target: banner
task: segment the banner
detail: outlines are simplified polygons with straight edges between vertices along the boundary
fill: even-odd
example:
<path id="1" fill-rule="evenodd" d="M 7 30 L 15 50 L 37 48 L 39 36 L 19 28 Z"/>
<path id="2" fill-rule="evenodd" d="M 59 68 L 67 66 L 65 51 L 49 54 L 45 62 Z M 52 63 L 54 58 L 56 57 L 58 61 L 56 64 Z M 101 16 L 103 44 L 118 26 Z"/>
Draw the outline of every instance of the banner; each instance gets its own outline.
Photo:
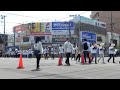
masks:
<path id="1" fill-rule="evenodd" d="M 52 43 L 57 44 L 63 44 L 66 40 L 68 36 L 64 35 L 52 35 Z"/>
<path id="2" fill-rule="evenodd" d="M 23 25 L 19 25 L 14 27 L 15 31 L 15 32 L 24 31 L 26 30 Z"/>
<path id="3" fill-rule="evenodd" d="M 74 28 L 74 23 L 72 22 L 52 22 L 52 30 L 70 30 L 68 29 L 73 30 Z"/>
<path id="4" fill-rule="evenodd" d="M 51 29 L 52 31 L 51 26 L 52 28 L 51 23 L 52 22 L 42 22 L 40 23 L 32 23 L 32 26 L 31 35 L 37 36 L 41 35 L 39 36 L 46 35 L 51 35 Z"/>
<path id="5" fill-rule="evenodd" d="M 70 33 L 73 34 L 74 32 L 74 23 L 72 22 L 52 22 L 52 35 L 69 35 Z"/>
<path id="6" fill-rule="evenodd" d="M 40 23 L 32 23 L 32 28 L 31 32 L 40 32 Z"/>
<path id="7" fill-rule="evenodd" d="M 86 38 L 88 42 L 92 43 L 96 43 L 96 34 L 95 33 L 87 32 L 82 31 L 81 33 L 80 31 L 80 38 L 83 43 L 84 39 L 85 38 Z"/>

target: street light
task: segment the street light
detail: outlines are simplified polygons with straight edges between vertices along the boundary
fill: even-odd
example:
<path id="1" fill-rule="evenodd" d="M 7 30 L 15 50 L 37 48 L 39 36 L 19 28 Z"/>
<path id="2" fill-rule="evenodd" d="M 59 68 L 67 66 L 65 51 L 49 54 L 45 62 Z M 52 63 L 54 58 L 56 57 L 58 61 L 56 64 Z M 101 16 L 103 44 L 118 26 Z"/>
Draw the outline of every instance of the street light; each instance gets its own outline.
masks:
<path id="1" fill-rule="evenodd" d="M 1 15 L 1 19 L 4 19 L 4 54 L 5 52 L 5 42 L 6 44 L 5 37 L 5 18 L 6 16 L 5 15 Z"/>

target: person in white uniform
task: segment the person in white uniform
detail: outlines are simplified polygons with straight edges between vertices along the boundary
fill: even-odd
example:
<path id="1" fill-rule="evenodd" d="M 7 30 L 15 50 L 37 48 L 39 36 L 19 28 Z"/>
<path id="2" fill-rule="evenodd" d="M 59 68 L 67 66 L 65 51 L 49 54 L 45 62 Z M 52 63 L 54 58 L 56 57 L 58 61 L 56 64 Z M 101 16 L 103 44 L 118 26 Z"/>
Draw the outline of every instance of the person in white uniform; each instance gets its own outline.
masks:
<path id="1" fill-rule="evenodd" d="M 99 52 L 99 55 L 98 64 L 101 58 L 103 60 L 103 64 L 105 64 L 104 59 L 104 52 L 105 48 L 104 47 L 104 43 L 101 43 L 98 48 Z"/>

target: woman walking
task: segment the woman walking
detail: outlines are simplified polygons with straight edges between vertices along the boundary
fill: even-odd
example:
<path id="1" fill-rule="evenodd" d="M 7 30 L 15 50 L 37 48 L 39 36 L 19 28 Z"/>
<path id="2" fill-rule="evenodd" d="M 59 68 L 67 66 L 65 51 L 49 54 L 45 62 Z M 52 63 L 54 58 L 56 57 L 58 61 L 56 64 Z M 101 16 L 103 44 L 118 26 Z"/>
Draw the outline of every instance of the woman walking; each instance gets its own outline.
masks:
<path id="1" fill-rule="evenodd" d="M 36 38 L 36 40 L 34 46 L 34 54 L 37 60 L 36 64 L 37 62 L 36 66 L 36 70 L 39 70 L 39 66 L 40 68 L 39 64 L 41 57 L 42 52 L 43 54 L 43 49 L 40 37 Z"/>

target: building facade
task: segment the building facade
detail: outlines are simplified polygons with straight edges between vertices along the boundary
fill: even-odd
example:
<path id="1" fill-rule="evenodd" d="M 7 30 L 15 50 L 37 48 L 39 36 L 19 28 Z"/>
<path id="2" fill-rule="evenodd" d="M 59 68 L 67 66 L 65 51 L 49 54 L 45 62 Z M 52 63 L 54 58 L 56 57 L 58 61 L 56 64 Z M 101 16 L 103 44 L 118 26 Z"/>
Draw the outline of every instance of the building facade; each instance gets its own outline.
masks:
<path id="1" fill-rule="evenodd" d="M 31 48 L 35 42 L 36 37 L 41 37 L 41 40 L 43 44 L 43 46 L 54 46 L 58 47 L 59 45 L 64 43 L 66 40 L 66 38 L 70 37 L 71 34 L 71 42 L 76 44 L 78 43 L 79 35 L 78 29 L 81 28 L 81 31 L 85 31 L 97 34 L 95 42 L 96 41 L 97 41 L 96 43 L 106 42 L 105 41 L 106 37 L 106 24 L 103 22 L 99 22 L 101 21 L 94 20 L 84 17 L 76 17 L 74 18 L 68 22 L 39 22 L 23 24 L 16 26 L 13 28 L 14 33 L 15 41 L 14 45 L 16 46 L 20 46 L 20 48 L 25 49 Z M 81 22 L 80 27 L 78 26 L 80 20 Z"/>
<path id="2" fill-rule="evenodd" d="M 80 34 L 77 32 L 81 32 L 79 33 L 84 32 L 89 32 L 86 34 L 90 35 L 90 33 L 96 34 L 96 43 L 99 44 L 103 42 L 106 43 L 106 33 L 107 35 L 106 28 L 106 23 L 102 22 L 92 19 L 81 16 L 76 16 L 71 20 L 74 21 L 75 25 L 75 28 L 74 33 L 78 35 Z M 82 37 L 81 35 L 80 38 Z"/>
<path id="3" fill-rule="evenodd" d="M 92 10 L 90 18 L 91 17 L 93 19 L 97 19 L 95 20 L 101 21 L 106 23 L 107 35 L 109 43 L 110 43 L 113 38 L 113 42 L 117 45 L 119 45 L 120 43 L 119 44 L 120 40 L 120 37 L 119 39 L 120 35 L 120 11 L 93 11 Z"/>

